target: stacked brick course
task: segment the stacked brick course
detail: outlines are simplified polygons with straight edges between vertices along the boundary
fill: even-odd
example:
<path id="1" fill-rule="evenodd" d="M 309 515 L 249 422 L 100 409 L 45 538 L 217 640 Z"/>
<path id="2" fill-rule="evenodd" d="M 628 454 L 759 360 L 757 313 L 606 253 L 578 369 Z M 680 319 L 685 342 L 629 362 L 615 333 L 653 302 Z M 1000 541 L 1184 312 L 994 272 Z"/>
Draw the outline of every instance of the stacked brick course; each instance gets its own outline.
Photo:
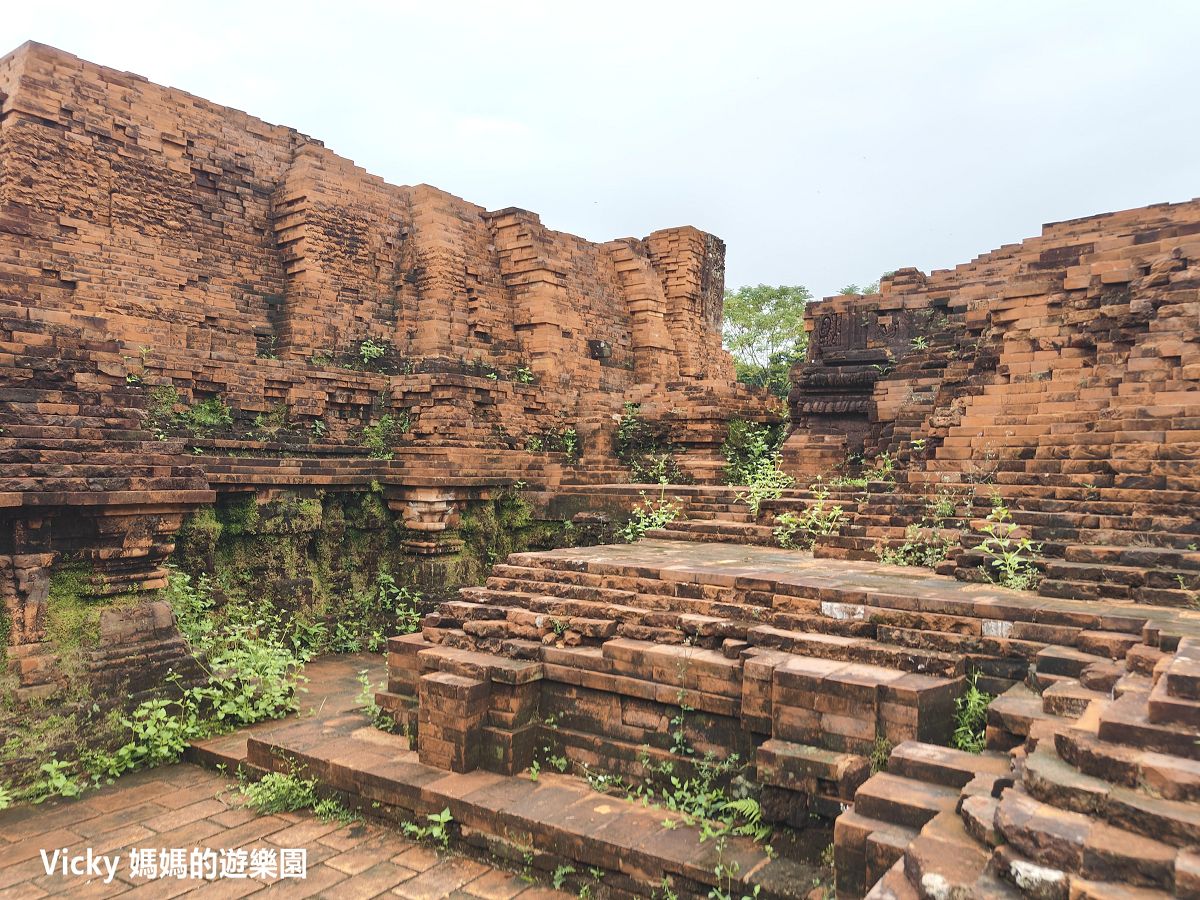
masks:
<path id="1" fill-rule="evenodd" d="M 456 542 L 438 539 L 468 501 L 517 480 L 546 487 L 619 474 L 611 449 L 613 422 L 626 401 L 660 396 L 677 418 L 697 476 L 712 477 L 718 460 L 714 409 L 762 416 L 762 396 L 735 387 L 719 333 L 724 247 L 718 239 L 687 226 L 599 245 L 548 229 L 530 211 L 489 211 L 432 187 L 388 185 L 303 134 L 32 42 L 0 59 L 0 497 L 0 568 L 14 662 L 26 692 L 46 689 L 53 649 L 45 646 L 45 599 L 50 567 L 70 558 L 89 564 L 91 597 L 151 591 L 164 585 L 165 563 L 184 515 L 224 492 L 281 488 L 386 489 L 388 503 L 414 533 L 413 554 L 443 553 Z M 529 439 L 573 429 L 592 466 L 577 466 L 561 452 L 527 452 Z M 229 421 L 201 429 L 181 424 L 183 415 L 204 403 L 229 411 Z"/>
<path id="2" fill-rule="evenodd" d="M 957 524 L 982 519 L 993 496 L 1007 504 L 1023 534 L 1042 544 L 1046 562 L 1040 591 L 1048 596 L 1129 599 L 1145 603 L 1186 605 L 1199 584 L 1200 515 L 1200 326 L 1200 200 L 1072 220 L 1046 226 L 1041 236 L 981 256 L 972 263 L 929 275 L 905 268 L 884 279 L 878 296 L 830 298 L 810 310 L 811 358 L 795 370 L 791 406 L 795 428 L 785 449 L 786 466 L 800 477 L 827 473 L 852 453 L 874 458 L 886 452 L 899 462 L 895 491 L 876 485 L 841 534 L 819 541 L 818 554 L 873 559 L 878 546 L 899 543 L 906 524 L 922 519 L 928 500 L 943 491 L 958 498 Z M 959 576 L 974 577 L 982 557 L 969 551 L 959 559 Z"/>

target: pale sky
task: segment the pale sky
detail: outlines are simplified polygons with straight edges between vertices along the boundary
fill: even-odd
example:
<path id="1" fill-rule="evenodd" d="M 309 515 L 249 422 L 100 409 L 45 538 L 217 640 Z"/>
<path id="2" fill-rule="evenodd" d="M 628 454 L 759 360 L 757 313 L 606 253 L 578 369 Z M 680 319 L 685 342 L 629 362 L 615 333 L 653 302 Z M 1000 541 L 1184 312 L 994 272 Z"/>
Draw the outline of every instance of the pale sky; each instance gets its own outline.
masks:
<path id="1" fill-rule="evenodd" d="M 1038 233 L 1043 222 L 1200 196 L 1200 123 L 1195 94 L 1200 81 L 1200 4 L 1192 2 L 1012 2 L 655 2 L 293 2 L 57 2 L 7 4 L 0 22 L 0 54 L 31 38 L 303 131 L 394 184 L 429 183 L 491 209 L 515 205 L 538 212 L 547 226 L 600 241 L 687 223 L 715 233 L 728 243 L 727 284 L 804 284 L 820 297 L 903 265 L 940 269 Z"/>

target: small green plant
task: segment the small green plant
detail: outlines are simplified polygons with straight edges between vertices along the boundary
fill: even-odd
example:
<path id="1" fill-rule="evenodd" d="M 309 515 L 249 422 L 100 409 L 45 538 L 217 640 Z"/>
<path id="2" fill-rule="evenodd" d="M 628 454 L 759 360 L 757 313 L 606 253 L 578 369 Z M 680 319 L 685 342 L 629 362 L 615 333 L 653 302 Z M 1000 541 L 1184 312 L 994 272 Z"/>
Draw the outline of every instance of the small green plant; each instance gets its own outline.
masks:
<path id="1" fill-rule="evenodd" d="M 531 762 L 529 769 L 528 768 L 530 780 L 536 782 L 540 776 L 541 768 L 541 764 L 538 759 L 534 758 Z"/>
<path id="2" fill-rule="evenodd" d="M 906 526 L 903 544 L 896 547 L 888 547 L 881 544 L 876 547 L 876 554 L 880 562 L 893 565 L 933 568 L 948 557 L 956 542 L 943 537 L 935 532 L 924 530 L 916 523 L 911 523 Z"/>
<path id="3" fill-rule="evenodd" d="M 877 735 L 869 757 L 871 774 L 886 771 L 893 747 L 892 742 L 882 735 Z"/>
<path id="4" fill-rule="evenodd" d="M 1035 563 L 1043 545 L 1032 541 L 1027 537 L 1014 537 L 1015 533 L 1020 527 L 1012 521 L 1011 513 L 997 494 L 992 499 L 992 509 L 980 530 L 986 536 L 977 547 L 990 557 L 989 564 L 981 567 L 981 571 L 990 582 L 1015 590 L 1026 591 L 1036 590 L 1042 574 Z"/>
<path id="5" fill-rule="evenodd" d="M 645 491 L 640 492 L 642 501 L 631 510 L 630 517 L 625 524 L 618 532 L 627 542 L 632 543 L 640 539 L 648 530 L 660 528 L 674 520 L 682 510 L 679 503 L 665 498 L 665 484 L 657 500 L 649 499 Z"/>
<path id="6" fill-rule="evenodd" d="M 563 453 L 573 460 L 578 460 L 580 453 L 580 445 L 578 435 L 576 431 L 573 427 L 565 427 L 558 434 Z"/>
<path id="7" fill-rule="evenodd" d="M 357 815 L 334 797 L 321 797 L 318 792 L 319 783 L 316 778 L 301 778 L 293 764 L 291 772 L 269 772 L 256 781 L 251 781 L 242 777 L 239 786 L 239 792 L 245 806 L 267 814 L 289 812 L 311 809 L 313 813 L 320 821 L 347 824 L 357 819 Z"/>
<path id="8" fill-rule="evenodd" d="M 319 799 L 316 793 L 317 779 L 302 779 L 294 772 L 269 772 L 256 781 L 243 781 L 239 788 L 239 792 L 246 806 L 266 814 L 296 811 L 312 807 Z"/>
<path id="9" fill-rule="evenodd" d="M 955 728 L 952 737 L 952 747 L 971 753 L 981 753 L 986 747 L 987 708 L 994 697 L 978 688 L 979 672 L 973 672 L 967 676 L 967 691 L 956 700 Z"/>
<path id="10" fill-rule="evenodd" d="M 954 517 L 957 506 L 957 499 L 953 493 L 948 490 L 943 489 L 931 500 L 927 501 L 927 512 L 935 527 L 939 527 L 945 519 Z"/>
<path id="11" fill-rule="evenodd" d="M 11 807 L 13 802 L 13 795 L 11 789 L 7 783 L 0 782 L 0 812 Z"/>
<path id="12" fill-rule="evenodd" d="M 669 422 L 650 422 L 642 416 L 640 404 L 626 403 L 614 437 L 614 451 L 619 461 L 629 469 L 632 483 L 686 483 L 688 479 L 679 467 L 675 459 L 676 448 L 672 442 Z"/>
<path id="13" fill-rule="evenodd" d="M 183 414 L 183 423 L 194 433 L 202 433 L 231 427 L 233 423 L 232 414 L 228 405 L 219 397 L 214 396 L 194 404 Z"/>
<path id="14" fill-rule="evenodd" d="M 552 875 L 552 885 L 555 890 L 561 890 L 564 886 L 568 877 L 577 871 L 572 865 L 558 865 Z"/>
<path id="15" fill-rule="evenodd" d="M 726 460 L 724 470 L 726 482 L 732 485 L 745 485 L 763 459 L 776 457 L 786 437 L 786 425 L 769 425 L 732 418 L 728 424 L 726 437 L 722 445 L 722 452 Z"/>
<path id="16" fill-rule="evenodd" d="M 532 384 L 535 380 L 535 376 L 532 370 L 527 366 L 522 365 L 516 368 L 513 375 L 513 380 L 519 383 L 526 384 Z"/>
<path id="17" fill-rule="evenodd" d="M 358 696 L 359 703 L 375 728 L 391 733 L 396 730 L 396 723 L 392 716 L 380 707 L 376 701 L 375 696 L 377 688 L 370 680 L 369 670 L 365 669 L 359 671 L 358 678 L 360 689 Z M 385 685 L 381 684 L 380 689 Z"/>
<path id="18" fill-rule="evenodd" d="M 818 537 L 836 534 L 845 522 L 846 516 L 841 505 L 828 503 L 829 492 L 819 481 L 809 487 L 814 496 L 813 502 L 801 513 L 785 512 L 775 517 L 776 526 L 773 530 L 773 535 L 780 547 L 786 549 L 810 549 Z"/>
<path id="19" fill-rule="evenodd" d="M 894 481 L 895 461 L 888 452 L 881 452 L 875 458 L 871 467 L 863 472 L 863 477 L 868 481 Z"/>
<path id="20" fill-rule="evenodd" d="M 38 767 L 39 775 L 26 791 L 26 796 L 33 804 L 39 804 L 52 797 L 63 797 L 68 798 L 78 796 L 84 790 L 84 785 L 77 780 L 73 763 L 66 760 L 60 760 L 55 756 Z"/>
<path id="21" fill-rule="evenodd" d="M 911 340 L 910 345 L 914 351 L 923 351 L 928 349 L 929 345 L 927 339 L 923 336 L 916 336 Z"/>
<path id="22" fill-rule="evenodd" d="M 424 825 L 418 825 L 412 822 L 406 822 L 402 824 L 403 832 L 417 841 L 426 841 L 437 844 L 443 849 L 448 848 L 451 835 L 451 828 L 453 817 L 448 807 L 438 813 L 428 814 L 425 818 L 428 824 Z"/>
<path id="23" fill-rule="evenodd" d="M 323 419 L 316 419 L 311 423 L 310 430 L 312 438 L 316 440 L 321 440 L 327 435 L 327 425 Z"/>
<path id="24" fill-rule="evenodd" d="M 1175 579 L 1180 590 L 1187 595 L 1186 604 L 1189 609 L 1200 610 L 1200 591 L 1192 590 L 1188 585 L 1187 579 L 1181 574 L 1176 574 Z"/>
<path id="25" fill-rule="evenodd" d="M 761 457 L 744 473 L 746 492 L 736 492 L 737 499 L 748 504 L 752 517 L 757 517 L 762 503 L 769 500 L 778 499 L 786 489 L 794 485 L 794 479 L 779 468 L 779 458 L 777 453 Z"/>
<path id="26" fill-rule="evenodd" d="M 168 430 L 175 424 L 176 409 L 181 403 L 181 398 L 177 390 L 171 384 L 154 386 L 149 392 L 146 413 L 144 419 L 145 426 L 154 433 L 157 440 L 167 440 Z"/>
<path id="27" fill-rule="evenodd" d="M 364 426 L 360 433 L 360 443 L 368 449 L 369 457 L 380 459 L 390 459 L 394 456 L 393 449 L 399 435 L 407 433 L 412 425 L 408 413 L 401 413 L 398 417 L 388 413 L 380 417 L 375 424 Z"/>
<path id="28" fill-rule="evenodd" d="M 269 439 L 274 439 L 280 431 L 289 428 L 289 410 L 285 401 L 273 405 L 268 412 L 257 414 L 253 422 L 253 429 Z"/>
<path id="29" fill-rule="evenodd" d="M 385 355 L 388 349 L 385 343 L 377 342 L 370 338 L 367 338 L 360 342 L 358 349 L 359 360 L 363 366 L 368 366 Z"/>

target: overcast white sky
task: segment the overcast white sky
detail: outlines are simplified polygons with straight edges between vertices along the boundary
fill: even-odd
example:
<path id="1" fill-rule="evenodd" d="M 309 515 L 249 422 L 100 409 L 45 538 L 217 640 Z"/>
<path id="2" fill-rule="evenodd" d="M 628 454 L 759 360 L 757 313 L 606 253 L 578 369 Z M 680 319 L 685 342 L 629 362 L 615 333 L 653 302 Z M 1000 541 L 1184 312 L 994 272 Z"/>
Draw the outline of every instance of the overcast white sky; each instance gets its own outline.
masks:
<path id="1" fill-rule="evenodd" d="M 806 284 L 818 297 L 907 264 L 930 271 L 1037 233 L 1044 222 L 1200 195 L 1200 4 L 1192 2 L 802 2 L 521 2 L 190 2 L 51 2 L 7 4 L 0 22 L 1 53 L 31 38 L 296 128 L 395 184 L 430 183 L 491 209 L 515 205 L 539 212 L 545 225 L 600 241 L 688 223 L 715 233 L 728 243 L 727 283 Z"/>

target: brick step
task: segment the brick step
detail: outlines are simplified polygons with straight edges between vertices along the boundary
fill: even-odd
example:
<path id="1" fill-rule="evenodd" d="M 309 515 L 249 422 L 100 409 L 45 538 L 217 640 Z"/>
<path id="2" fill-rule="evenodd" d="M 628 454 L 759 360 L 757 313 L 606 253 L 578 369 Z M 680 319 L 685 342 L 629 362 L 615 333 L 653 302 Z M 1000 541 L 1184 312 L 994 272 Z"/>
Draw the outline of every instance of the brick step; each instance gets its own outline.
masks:
<path id="1" fill-rule="evenodd" d="M 863 900 L 921 900 L 921 896 L 908 879 L 905 869 L 905 860 L 900 857 L 863 896 Z M 855 890 L 851 887 L 847 887 L 845 894 L 853 897 L 860 896 L 860 891 Z M 839 869 L 838 879 L 840 885 L 842 877 Z"/>
<path id="2" fill-rule="evenodd" d="M 833 802 L 824 805 L 836 811 L 840 805 L 851 802 L 857 789 L 870 775 L 870 761 L 862 755 L 835 751 L 820 747 L 772 738 L 758 746 L 755 758 L 755 778 L 758 783 L 798 792 Z"/>
<path id="3" fill-rule="evenodd" d="M 896 824 L 912 829 L 920 829 L 938 813 L 955 808 L 959 797 L 959 789 L 925 782 L 885 772 L 881 772 L 872 776 L 856 791 L 854 809 L 856 814 L 868 818 Z"/>
<path id="4" fill-rule="evenodd" d="M 1077 679 L 1088 666 L 1101 661 L 1107 661 L 1110 657 L 1091 653 L 1071 647 L 1052 645 L 1039 650 L 1034 660 L 1034 666 L 1037 673 Z M 1126 636 L 1127 641 L 1138 642 L 1134 636 Z"/>
<path id="5" fill-rule="evenodd" d="M 1200 701 L 1176 695 L 1169 691 L 1167 678 L 1159 678 L 1154 684 L 1147 701 L 1147 716 L 1150 722 L 1157 725 L 1172 725 L 1188 727 L 1200 732 Z"/>
<path id="6" fill-rule="evenodd" d="M 1125 601 L 1148 606 L 1171 607 L 1187 609 L 1194 607 L 1194 591 L 1147 587 L 1137 588 L 1094 581 L 1067 581 L 1056 579 L 1044 579 L 1038 585 L 1037 592 L 1040 596 L 1077 600 L 1088 600 L 1107 599 Z"/>
<path id="7" fill-rule="evenodd" d="M 990 750 L 1007 750 L 1025 742 L 1035 731 L 1058 724 L 1068 723 L 1070 719 L 1047 713 L 1043 710 L 1042 697 L 1023 684 L 1017 684 L 993 700 L 987 710 L 986 745 Z"/>
<path id="8" fill-rule="evenodd" d="M 702 563 L 710 555 L 723 560 L 723 551 L 716 555 L 679 541 L 644 541 L 639 544 L 557 551 L 534 551 L 509 555 L 508 564 L 559 571 L 575 571 L 608 578 L 661 578 L 678 595 L 697 596 L 695 592 L 706 588 L 725 589 L 731 599 L 761 597 L 764 604 L 774 595 L 846 604 L 860 616 L 875 608 L 912 609 L 915 597 L 921 612 L 971 616 L 979 609 L 987 609 L 987 618 L 1006 620 L 1023 629 L 1038 621 L 1038 628 L 1063 629 L 1053 641 L 1073 640 L 1079 629 L 1092 629 L 1139 635 L 1150 618 L 1158 618 L 1169 632 L 1178 634 L 1185 623 L 1173 624 L 1178 615 L 1166 610 L 1156 612 L 1132 606 L 1058 601 L 992 586 L 968 585 L 918 570 L 852 563 L 836 573 L 796 552 L 747 547 L 739 553 L 740 565 Z M 1025 639 L 1043 639 L 1026 631 Z M 685 562 L 696 555 L 696 563 Z M 986 607 L 978 606 L 986 598 Z"/>
<path id="9" fill-rule="evenodd" d="M 1183 579 L 1183 588 L 1200 590 L 1200 570 L 1187 570 L 1156 566 L 1152 568 L 1095 562 L 1087 563 L 1052 559 L 1045 562 L 1045 577 L 1056 580 L 1101 582 L 1114 583 L 1128 587 L 1140 587 L 1145 586 L 1175 590 L 1180 589 L 1180 579 Z"/>
<path id="10" fill-rule="evenodd" d="M 838 896 L 861 897 L 876 881 L 888 877 L 895 866 L 899 866 L 900 882 L 911 894 L 895 894 L 896 898 L 911 896 L 914 900 L 918 896 L 904 876 L 902 858 L 906 847 L 917 836 L 919 829 L 862 815 L 856 807 L 839 814 L 834 825 L 834 869 Z"/>
<path id="11" fill-rule="evenodd" d="M 692 540 L 734 543 L 746 543 L 764 546 L 772 546 L 776 544 L 772 526 L 737 521 L 676 519 L 659 528 L 646 531 L 646 537 L 671 540 Z"/>
<path id="12" fill-rule="evenodd" d="M 910 779 L 950 788 L 961 789 L 978 776 L 982 774 L 999 778 L 1011 774 L 1012 766 L 1009 754 L 989 751 L 978 754 L 974 754 L 948 747 L 914 741 L 905 741 L 893 748 L 887 762 L 887 773 Z"/>
<path id="13" fill-rule="evenodd" d="M 1082 773 L 1130 789 L 1146 790 L 1163 799 L 1196 803 L 1200 798 L 1200 761 L 1105 741 L 1098 738 L 1095 732 L 1077 728 L 1061 729 L 1055 737 L 1055 748 L 1060 758 Z"/>
<path id="14" fill-rule="evenodd" d="M 760 625 L 748 630 L 746 639 L 753 645 L 778 649 L 799 656 L 866 664 L 915 674 L 919 673 L 931 678 L 958 679 L 965 669 L 964 659 L 959 655 L 924 649 L 898 647 L 865 637 L 811 632 L 799 632 L 767 625 Z"/>
<path id="15" fill-rule="evenodd" d="M 1195 846 L 1200 834 L 1200 811 L 1194 803 L 1154 797 L 1144 791 L 1113 784 L 1107 779 L 1085 774 L 1058 756 L 1054 747 L 1045 742 L 1025 758 L 1022 770 L 1022 787 L 1032 798 L 1053 807 L 1098 818 L 1122 830 L 1173 847 Z"/>
<path id="16" fill-rule="evenodd" d="M 1130 691 L 1106 706 L 1099 714 L 1098 738 L 1117 744 L 1124 744 L 1194 760 L 1200 760 L 1200 744 L 1196 741 L 1196 728 L 1190 728 L 1171 723 L 1157 723 L 1150 721 L 1148 707 L 1148 694 Z"/>
<path id="17" fill-rule="evenodd" d="M 905 872 L 911 882 L 922 887 L 922 893 L 926 893 L 930 885 L 936 885 L 943 897 L 983 897 L 977 886 L 981 879 L 990 877 L 988 872 L 991 856 L 987 848 L 979 844 L 968 831 L 961 816 L 953 808 L 939 812 L 925 825 L 905 850 L 904 861 Z"/>
<path id="18" fill-rule="evenodd" d="M 707 509 L 699 508 L 690 504 L 686 512 L 686 520 L 694 522 L 705 521 L 717 521 L 744 524 L 750 524 L 755 521 L 748 511 L 724 508 L 714 509 Z"/>
<path id="19" fill-rule="evenodd" d="M 534 566 L 521 566 L 505 562 L 494 565 L 491 573 L 493 577 L 536 582 L 540 584 L 553 583 L 617 590 L 638 594 L 663 594 L 669 596 L 675 596 L 675 584 L 650 577 L 599 575 L 584 571 Z M 718 589 L 717 597 L 734 597 L 731 589 Z"/>
<path id="20" fill-rule="evenodd" d="M 1044 712 L 1052 716 L 1076 718 L 1082 715 L 1093 701 L 1109 699 L 1109 692 L 1093 690 L 1083 687 L 1077 679 L 1065 678 L 1046 687 L 1042 692 L 1042 707 Z"/>
<path id="21" fill-rule="evenodd" d="M 1068 562 L 1094 564 L 1106 566 L 1124 566 L 1134 568 L 1159 568 L 1200 571 L 1200 551 L 1192 551 L 1185 548 L 1132 546 L 1128 545 L 1073 545 L 1067 548 L 1065 558 Z M 1200 547 L 1200 538 L 1195 544 Z"/>
<path id="22" fill-rule="evenodd" d="M 1184 637 L 1179 642 L 1174 655 L 1162 673 L 1162 679 L 1165 683 L 1168 694 L 1173 697 L 1191 700 L 1200 700 L 1200 639 L 1193 637 Z"/>
<path id="23" fill-rule="evenodd" d="M 877 546 L 879 542 L 873 538 L 836 535 L 820 535 L 814 544 L 813 551 L 814 556 L 820 557 L 878 561 Z"/>
<path id="24" fill-rule="evenodd" d="M 1010 789 L 1000 798 L 995 821 L 997 832 L 1017 852 L 1050 867 L 1102 881 L 1118 878 L 1128 884 L 1170 890 L 1174 887 L 1176 848 L 1079 813 L 1067 811 L 1044 803 L 1018 789 Z"/>
<path id="25" fill-rule="evenodd" d="M 286 771 L 293 764 L 319 778 L 323 788 L 348 794 L 352 801 L 379 807 L 377 814 L 419 818 L 449 807 L 455 824 L 500 845 L 512 845 L 511 835 L 522 835 L 523 847 L 555 848 L 577 867 L 592 867 L 610 873 L 606 884 L 625 884 L 627 889 L 648 897 L 667 876 L 708 887 L 716 884 L 717 850 L 699 840 L 699 826 L 678 822 L 667 828 L 662 810 L 645 808 L 641 803 L 591 790 L 582 780 L 545 771 L 536 782 L 524 776 L 504 776 L 481 772 L 457 775 L 422 764 L 403 736 L 389 736 L 370 730 L 362 716 L 349 716 L 347 722 L 323 729 L 300 725 L 248 739 L 246 765 L 261 771 Z M 738 860 L 738 874 L 732 879 L 736 891 L 752 892 L 756 883 L 763 898 L 794 897 L 791 885 L 811 880 L 811 868 L 785 858 L 770 859 L 765 851 L 746 838 L 727 838 L 725 857 Z"/>

